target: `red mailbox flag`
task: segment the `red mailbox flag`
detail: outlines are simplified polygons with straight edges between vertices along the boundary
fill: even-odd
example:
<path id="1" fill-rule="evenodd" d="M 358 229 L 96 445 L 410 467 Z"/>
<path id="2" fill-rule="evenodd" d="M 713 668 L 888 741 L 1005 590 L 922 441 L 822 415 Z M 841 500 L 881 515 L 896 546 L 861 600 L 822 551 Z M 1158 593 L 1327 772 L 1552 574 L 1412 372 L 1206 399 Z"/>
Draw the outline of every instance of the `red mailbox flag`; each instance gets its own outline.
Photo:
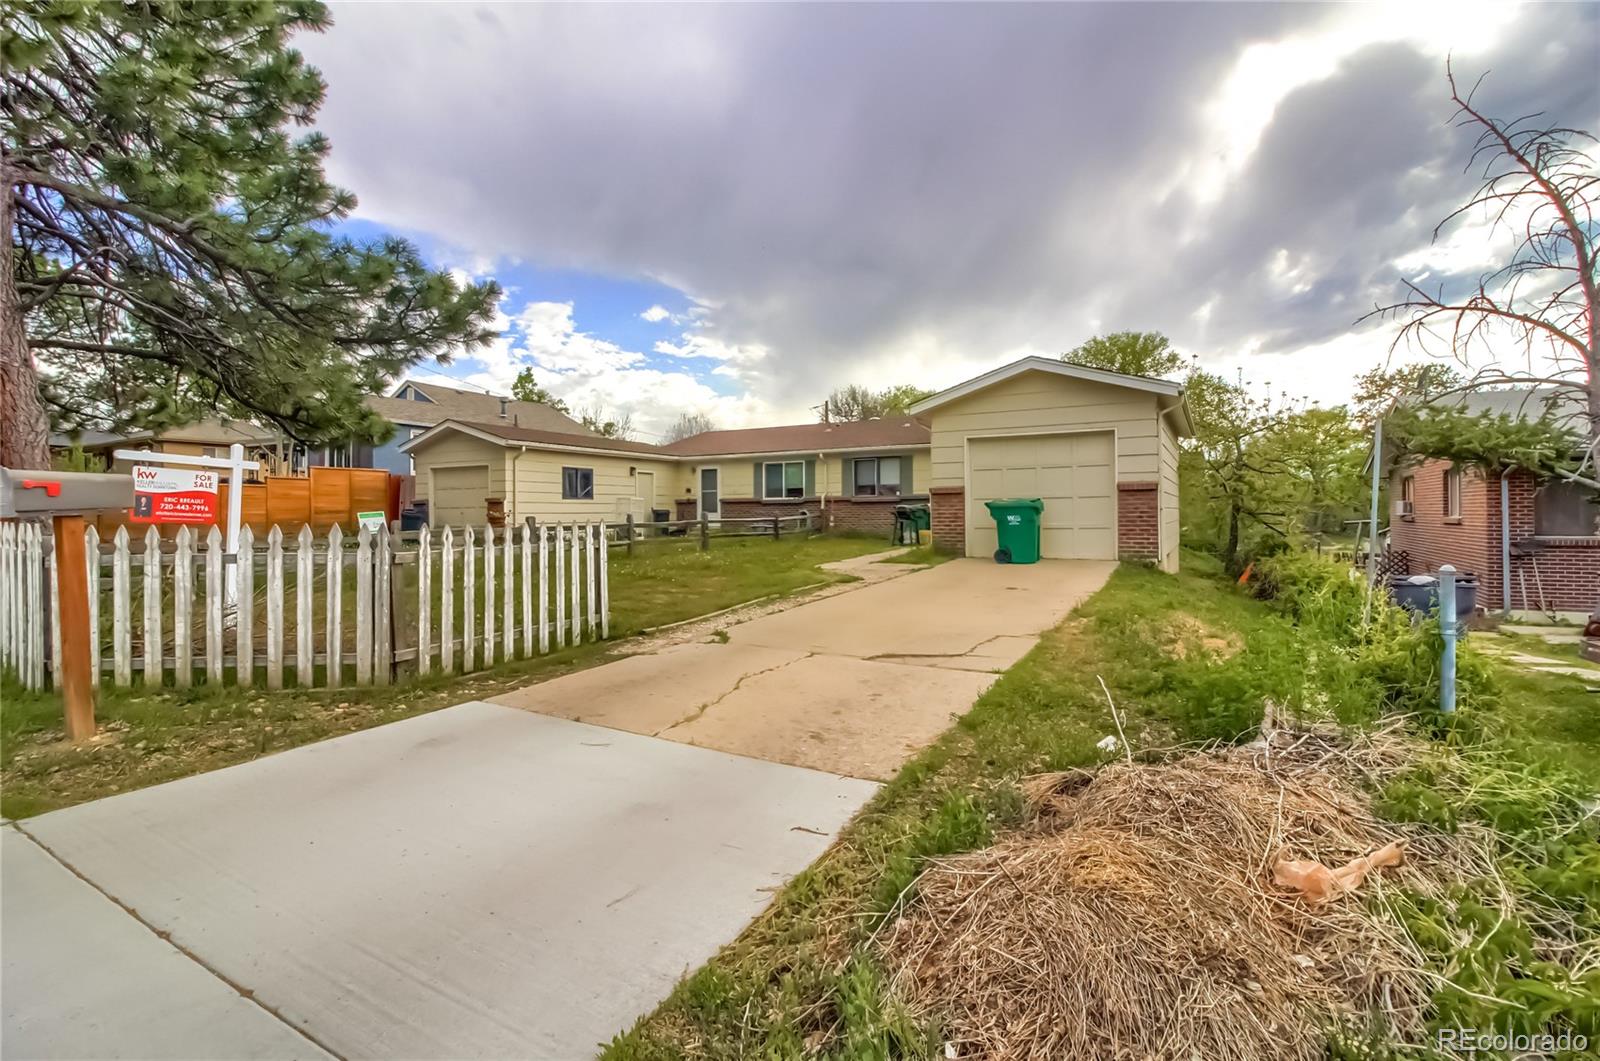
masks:
<path id="1" fill-rule="evenodd" d="M 218 495 L 218 476 L 214 470 L 139 465 L 133 468 L 134 504 L 131 514 L 132 522 L 210 524 L 217 523 Z"/>

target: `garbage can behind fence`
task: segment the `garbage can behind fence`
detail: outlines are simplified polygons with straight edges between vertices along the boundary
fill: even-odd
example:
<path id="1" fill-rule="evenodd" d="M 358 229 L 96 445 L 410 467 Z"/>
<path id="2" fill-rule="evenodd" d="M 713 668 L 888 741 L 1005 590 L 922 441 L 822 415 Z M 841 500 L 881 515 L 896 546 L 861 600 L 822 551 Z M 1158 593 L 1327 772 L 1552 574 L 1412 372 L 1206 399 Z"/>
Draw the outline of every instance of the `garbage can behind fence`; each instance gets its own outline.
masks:
<path id="1" fill-rule="evenodd" d="M 997 526 L 997 549 L 993 557 L 997 563 L 1016 563 L 1029 564 L 1037 562 L 1040 556 L 1040 527 L 1043 503 L 1040 498 L 1026 499 L 996 499 L 985 503 Z"/>
<path id="2" fill-rule="evenodd" d="M 1424 615 L 1439 610 L 1439 588 L 1437 575 L 1417 575 L 1413 576 L 1392 576 L 1389 584 L 1390 594 L 1402 609 Z M 1458 621 L 1470 618 L 1476 610 L 1478 582 L 1476 576 L 1470 573 L 1463 573 L 1456 576 L 1456 609 Z"/>

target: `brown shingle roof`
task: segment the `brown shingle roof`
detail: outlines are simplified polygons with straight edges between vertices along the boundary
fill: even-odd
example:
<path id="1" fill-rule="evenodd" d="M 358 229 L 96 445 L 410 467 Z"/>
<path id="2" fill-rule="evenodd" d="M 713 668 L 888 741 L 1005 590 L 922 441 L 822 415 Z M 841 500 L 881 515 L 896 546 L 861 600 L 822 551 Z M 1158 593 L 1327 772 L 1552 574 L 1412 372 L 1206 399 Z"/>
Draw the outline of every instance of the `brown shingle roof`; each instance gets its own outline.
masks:
<path id="1" fill-rule="evenodd" d="M 502 396 L 455 389 L 434 384 L 407 380 L 400 385 L 409 385 L 424 393 L 432 401 L 418 401 L 399 397 L 373 396 L 366 401 L 368 407 L 391 421 L 413 425 L 430 426 L 448 419 L 477 422 L 500 422 Z M 546 405 L 506 398 L 506 423 L 516 426 L 587 436 L 594 434 L 576 420 Z"/>
<path id="2" fill-rule="evenodd" d="M 808 424 L 737 430 L 724 430 L 704 432 L 661 447 L 664 452 L 681 456 L 701 456 L 769 453 L 811 453 L 845 449 L 861 449 L 881 447 L 928 446 L 931 438 L 928 427 L 909 417 L 898 416 L 876 420 Z"/>
<path id="3" fill-rule="evenodd" d="M 452 420 L 451 423 L 492 435 L 509 442 L 543 443 L 547 445 L 576 447 L 593 450 L 608 450 L 624 453 L 663 456 L 662 448 L 646 443 L 602 437 L 597 435 L 550 431 L 511 425 L 501 421 L 483 422 Z"/>

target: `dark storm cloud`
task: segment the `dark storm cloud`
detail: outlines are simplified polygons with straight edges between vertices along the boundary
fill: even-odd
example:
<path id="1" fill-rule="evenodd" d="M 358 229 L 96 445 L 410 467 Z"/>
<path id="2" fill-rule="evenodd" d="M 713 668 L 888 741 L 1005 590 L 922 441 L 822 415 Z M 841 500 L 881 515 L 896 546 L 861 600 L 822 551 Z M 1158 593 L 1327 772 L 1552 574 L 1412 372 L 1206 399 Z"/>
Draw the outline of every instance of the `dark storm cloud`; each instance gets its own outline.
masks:
<path id="1" fill-rule="evenodd" d="M 379 220 L 426 230 L 473 252 L 664 280 L 718 304 L 714 325 L 722 338 L 771 346 L 766 387 L 839 380 L 852 365 L 918 337 L 980 359 L 1026 344 L 1063 350 L 1095 327 L 1160 327 L 1208 352 L 1256 341 L 1282 348 L 1336 336 L 1394 280 L 1393 258 L 1416 248 L 1461 186 L 1439 60 L 1406 44 L 1377 45 L 1351 53 L 1333 74 L 1284 97 L 1254 153 L 1213 201 L 1196 201 L 1182 175 L 1222 151 L 1203 110 L 1249 44 L 1315 31 L 1341 10 L 1298 5 L 1060 5 L 996 6 L 365 6 L 336 8 L 336 29 L 303 45 L 331 82 L 323 124 L 335 143 L 335 170 Z M 1595 10 L 1552 5 L 1528 11 L 1492 55 L 1494 99 L 1516 109 L 1536 99 L 1578 122 L 1600 111 L 1592 70 Z M 1304 291 L 1283 280 L 1287 262 Z"/>

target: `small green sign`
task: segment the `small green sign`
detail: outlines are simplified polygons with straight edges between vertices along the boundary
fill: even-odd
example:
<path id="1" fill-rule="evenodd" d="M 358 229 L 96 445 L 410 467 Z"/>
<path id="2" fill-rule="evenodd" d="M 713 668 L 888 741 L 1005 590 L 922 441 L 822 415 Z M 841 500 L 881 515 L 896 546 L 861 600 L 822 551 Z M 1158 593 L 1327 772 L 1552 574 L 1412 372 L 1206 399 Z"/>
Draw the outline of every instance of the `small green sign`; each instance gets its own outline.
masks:
<path id="1" fill-rule="evenodd" d="M 382 529 L 386 526 L 386 513 L 381 511 L 363 512 L 357 513 L 359 528 L 376 531 Z"/>

